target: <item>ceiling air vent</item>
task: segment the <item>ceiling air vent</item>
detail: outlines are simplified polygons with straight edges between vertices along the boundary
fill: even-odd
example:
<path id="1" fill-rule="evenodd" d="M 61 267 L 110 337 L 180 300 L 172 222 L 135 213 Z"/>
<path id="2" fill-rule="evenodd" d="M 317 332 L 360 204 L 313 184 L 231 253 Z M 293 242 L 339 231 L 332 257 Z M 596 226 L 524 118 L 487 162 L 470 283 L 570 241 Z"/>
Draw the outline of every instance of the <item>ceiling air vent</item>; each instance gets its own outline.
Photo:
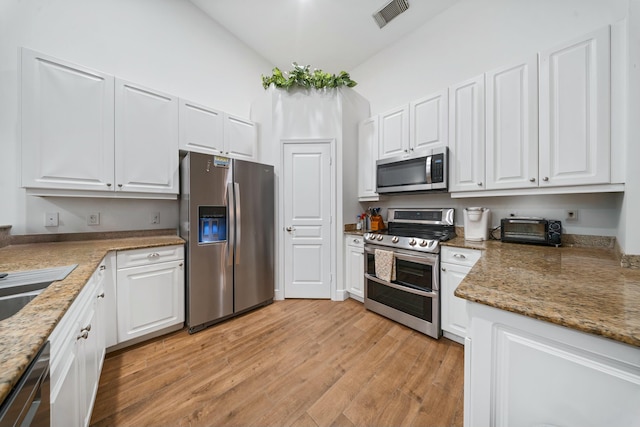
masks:
<path id="1" fill-rule="evenodd" d="M 385 25 L 397 16 L 408 9 L 409 5 L 408 0 L 392 0 L 373 15 L 373 17 L 380 28 L 384 27 Z"/>

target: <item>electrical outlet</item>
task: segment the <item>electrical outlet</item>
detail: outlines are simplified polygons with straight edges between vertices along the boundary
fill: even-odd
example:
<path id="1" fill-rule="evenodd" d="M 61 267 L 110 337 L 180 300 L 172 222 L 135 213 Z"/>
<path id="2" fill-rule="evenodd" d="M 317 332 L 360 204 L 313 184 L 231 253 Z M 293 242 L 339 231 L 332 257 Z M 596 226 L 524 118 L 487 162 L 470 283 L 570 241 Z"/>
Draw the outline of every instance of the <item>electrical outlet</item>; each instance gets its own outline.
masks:
<path id="1" fill-rule="evenodd" d="M 59 226 L 59 213 L 57 212 L 52 212 L 50 213 L 46 213 L 45 216 L 45 226 L 48 227 L 55 227 Z"/>
<path id="2" fill-rule="evenodd" d="M 99 225 L 100 223 L 100 213 L 89 213 L 87 216 L 87 225 L 93 225 L 91 226 Z"/>
<path id="3" fill-rule="evenodd" d="M 153 224 L 159 224 L 160 222 L 160 213 L 158 212 L 152 212 L 150 218 L 150 223 Z"/>
<path id="4" fill-rule="evenodd" d="M 576 209 L 567 209 L 565 212 L 565 219 L 569 221 L 577 221 L 578 219 L 578 210 Z"/>

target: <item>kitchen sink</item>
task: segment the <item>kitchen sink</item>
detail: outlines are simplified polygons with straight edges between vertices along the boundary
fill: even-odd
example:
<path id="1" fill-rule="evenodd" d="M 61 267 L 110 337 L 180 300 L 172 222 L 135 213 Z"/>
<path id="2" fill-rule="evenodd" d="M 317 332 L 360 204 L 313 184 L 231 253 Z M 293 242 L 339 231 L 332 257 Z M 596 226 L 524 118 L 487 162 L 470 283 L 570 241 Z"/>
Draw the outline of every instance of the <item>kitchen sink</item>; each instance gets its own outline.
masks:
<path id="1" fill-rule="evenodd" d="M 67 275 L 77 267 L 77 264 L 65 266 L 35 270 L 12 272 L 5 275 L 0 280 L 0 320 L 3 320 L 17 313 L 48 286 L 55 281 L 63 280 Z"/>

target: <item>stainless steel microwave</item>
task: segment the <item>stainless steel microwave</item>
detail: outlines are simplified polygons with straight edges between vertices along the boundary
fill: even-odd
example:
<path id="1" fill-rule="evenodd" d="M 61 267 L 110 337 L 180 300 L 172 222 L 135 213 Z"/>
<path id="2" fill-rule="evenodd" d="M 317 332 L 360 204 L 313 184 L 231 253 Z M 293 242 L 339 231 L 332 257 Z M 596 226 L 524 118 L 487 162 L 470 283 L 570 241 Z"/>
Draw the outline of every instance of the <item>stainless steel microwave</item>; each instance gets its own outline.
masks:
<path id="1" fill-rule="evenodd" d="M 448 151 L 447 147 L 431 149 L 431 153 L 415 157 L 400 157 L 378 160 L 376 165 L 377 190 L 378 194 L 389 193 L 422 192 L 429 191 L 448 191 Z"/>

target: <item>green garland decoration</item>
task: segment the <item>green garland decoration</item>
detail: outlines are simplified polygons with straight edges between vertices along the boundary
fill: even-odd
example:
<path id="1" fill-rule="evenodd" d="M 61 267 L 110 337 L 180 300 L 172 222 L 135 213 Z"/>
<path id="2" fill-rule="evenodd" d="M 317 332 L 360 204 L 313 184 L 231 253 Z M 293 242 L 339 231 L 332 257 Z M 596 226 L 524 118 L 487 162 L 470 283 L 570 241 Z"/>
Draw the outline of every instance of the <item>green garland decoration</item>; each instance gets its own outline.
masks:
<path id="1" fill-rule="evenodd" d="M 319 69 L 315 69 L 311 73 L 309 65 L 302 66 L 293 61 L 293 70 L 284 73 L 277 67 L 273 68 L 271 76 L 261 76 L 264 89 L 267 89 L 272 83 L 278 88 L 290 89 L 290 87 L 297 86 L 304 88 L 313 88 L 317 89 L 328 88 L 335 88 L 341 86 L 353 87 L 358 84 L 351 79 L 349 73 L 341 71 L 338 75 L 327 73 Z"/>

